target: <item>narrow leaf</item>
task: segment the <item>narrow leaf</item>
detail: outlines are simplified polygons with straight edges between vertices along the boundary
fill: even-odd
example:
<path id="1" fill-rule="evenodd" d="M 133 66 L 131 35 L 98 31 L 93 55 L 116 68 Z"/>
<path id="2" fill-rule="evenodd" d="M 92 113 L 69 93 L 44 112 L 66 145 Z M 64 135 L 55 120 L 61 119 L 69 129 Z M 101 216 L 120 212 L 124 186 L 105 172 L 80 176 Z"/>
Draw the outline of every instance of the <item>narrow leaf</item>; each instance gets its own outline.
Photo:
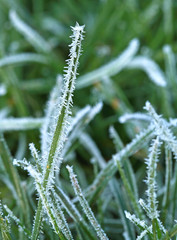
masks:
<path id="1" fill-rule="evenodd" d="M 158 218 L 159 214 L 157 210 L 157 206 L 156 191 L 156 172 L 158 156 L 158 152 L 160 144 L 158 136 L 153 143 L 151 148 L 149 150 L 149 156 L 147 160 L 146 159 L 147 169 L 147 178 L 146 183 L 148 188 L 147 190 L 147 194 L 148 200 L 147 198 L 148 203 L 148 207 L 150 211 L 149 217 L 153 220 Z"/>
<path id="2" fill-rule="evenodd" d="M 98 236 L 101 240 L 108 240 L 107 236 L 101 228 L 95 217 L 84 196 L 78 183 L 76 176 L 73 171 L 73 168 L 68 166 L 67 165 L 68 172 L 69 170 L 70 178 L 71 182 L 76 195 L 77 196 L 85 214 L 90 222 L 94 228 Z"/>
<path id="3" fill-rule="evenodd" d="M 45 53 L 49 53 L 51 50 L 51 48 L 49 44 L 33 29 L 28 25 L 21 19 L 20 18 L 14 10 L 10 10 L 9 16 L 11 21 L 13 25 L 17 30 L 18 31 L 25 37 L 28 42 L 32 44 L 35 48 L 37 50 L 41 51 Z"/>
<path id="4" fill-rule="evenodd" d="M 7 206 L 8 205 L 4 205 L 4 208 L 8 214 L 9 217 L 14 220 L 14 221 L 20 230 L 21 231 L 23 231 L 28 238 L 29 240 L 30 238 L 30 230 L 27 229 L 24 225 L 13 213 Z"/>
<path id="5" fill-rule="evenodd" d="M 44 121 L 44 119 L 42 118 L 33 118 L 27 117 L 29 118 L 4 118 L 1 120 L 0 121 L 0 131 L 4 132 L 7 131 L 24 131 L 32 129 L 36 129 L 40 128 Z"/>
<path id="6" fill-rule="evenodd" d="M 151 121 L 151 117 L 150 117 L 146 114 L 140 113 L 136 112 L 138 113 L 126 113 L 120 117 L 119 116 L 119 121 L 120 123 L 124 123 L 128 121 L 136 120 L 140 121 L 144 121 L 148 122 Z"/>
<path id="7" fill-rule="evenodd" d="M 16 168 L 13 165 L 13 159 L 11 155 L 7 145 L 1 133 L 0 136 L 0 156 L 2 160 L 4 166 L 9 179 L 13 187 L 13 191 L 12 192 L 23 212 L 23 215 L 26 221 L 26 224 L 29 225 L 29 217 L 30 219 L 29 212 L 29 207 L 28 202 L 26 196 L 26 194 L 21 185 L 20 178 Z"/>
<path id="8" fill-rule="evenodd" d="M 144 70 L 152 81 L 157 85 L 163 87 L 167 86 L 166 85 L 166 80 L 164 74 L 157 64 L 155 62 L 148 58 L 144 56 L 139 56 L 137 57 L 136 57 L 129 63 L 127 67 L 131 69 L 135 69 L 138 68 Z"/>
<path id="9" fill-rule="evenodd" d="M 46 64 L 48 63 L 47 58 L 43 55 L 32 53 L 21 53 L 17 54 L 6 56 L 0 59 L 0 67 L 3 67 L 12 65 L 16 65 L 30 63 L 32 62 L 37 63 Z"/>
<path id="10" fill-rule="evenodd" d="M 60 165 L 61 161 L 61 154 L 66 138 L 68 130 L 68 125 L 69 117 L 71 113 L 70 109 L 72 104 L 72 98 L 75 86 L 75 82 L 77 74 L 77 70 L 79 62 L 79 58 L 81 53 L 81 43 L 83 39 L 84 26 L 80 26 L 77 22 L 75 27 L 72 27 L 73 35 L 71 36 L 72 40 L 70 47 L 70 55 L 69 53 L 70 58 L 67 62 L 68 64 L 65 71 L 64 80 L 64 88 L 61 99 L 60 104 L 56 110 L 56 124 L 54 124 L 53 129 L 50 146 L 49 150 L 46 156 L 44 156 L 44 161 L 45 165 L 43 173 L 43 182 L 42 187 L 44 188 L 44 192 L 50 186 L 53 181 L 54 171 L 58 165 Z M 42 214 L 42 205 L 40 199 L 38 203 L 38 208 L 35 216 L 34 225 L 32 233 L 32 240 L 36 240 L 39 234 L 39 230 Z M 59 159 L 59 163 L 58 162 Z"/>
<path id="11" fill-rule="evenodd" d="M 0 201 L 0 228 L 1 232 L 2 240 L 12 240 L 10 233 L 10 228 L 9 221 L 7 217 L 4 217 L 4 215 L 2 209 L 2 205 Z"/>
<path id="12" fill-rule="evenodd" d="M 130 62 L 133 57 L 137 52 L 139 47 L 139 42 L 137 39 L 133 39 L 130 43 L 127 49 L 119 56 L 114 60 L 107 64 L 97 69 L 78 78 L 77 88 L 83 88 L 88 86 L 94 83 L 99 80 L 100 82 L 104 76 L 113 76 L 118 73 L 123 69 L 124 69 L 129 62 Z"/>
<path id="13" fill-rule="evenodd" d="M 75 205 L 72 202 L 67 195 L 63 192 L 61 188 L 56 187 L 56 194 L 53 190 L 52 192 L 53 200 L 54 198 L 59 200 L 64 208 L 65 208 L 70 217 L 75 221 L 75 223 L 82 228 L 85 234 L 86 235 L 90 238 L 88 239 L 95 239 L 95 238 L 90 228 L 83 218 L 82 217 L 79 212 Z"/>
<path id="14" fill-rule="evenodd" d="M 125 158 L 130 156 L 136 152 L 141 148 L 142 148 L 142 143 L 144 144 L 148 142 L 150 138 L 154 135 L 154 127 L 150 125 L 145 131 L 143 131 L 134 138 L 131 143 L 127 144 L 120 152 L 114 155 L 110 161 L 109 160 L 107 164 L 105 167 L 98 175 L 94 181 L 91 185 L 86 191 L 86 195 L 88 195 L 93 199 L 99 194 L 108 182 L 116 172 L 117 170 L 116 166 L 117 166 L 116 162 L 118 159 L 121 160 L 125 159 Z"/>
<path id="15" fill-rule="evenodd" d="M 131 215 L 130 213 L 126 211 L 125 210 L 125 214 L 128 219 L 137 226 L 141 229 L 145 230 L 150 234 L 152 234 L 152 227 L 148 227 L 145 222 L 144 220 L 141 220 L 134 215 L 135 214 Z"/>

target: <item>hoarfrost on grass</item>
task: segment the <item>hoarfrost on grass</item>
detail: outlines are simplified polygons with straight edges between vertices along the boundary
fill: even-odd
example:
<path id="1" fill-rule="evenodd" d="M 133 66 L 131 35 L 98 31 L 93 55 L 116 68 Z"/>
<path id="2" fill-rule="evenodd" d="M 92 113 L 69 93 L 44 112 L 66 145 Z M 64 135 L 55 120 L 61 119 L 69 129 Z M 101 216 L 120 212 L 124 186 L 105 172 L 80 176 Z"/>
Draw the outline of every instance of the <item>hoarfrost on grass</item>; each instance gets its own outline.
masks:
<path id="1" fill-rule="evenodd" d="M 25 130 L 36 129 L 40 128 L 44 121 L 44 118 L 33 118 L 27 117 L 29 118 L 6 118 L 0 119 L 0 131 L 16 131 Z"/>
<path id="2" fill-rule="evenodd" d="M 144 70 L 152 81 L 157 85 L 163 87 L 165 87 L 167 83 L 166 84 L 166 79 L 164 74 L 157 64 L 155 62 L 148 58 L 144 56 L 137 56 L 129 63 L 127 67 L 131 69 L 136 69 L 136 68 Z"/>
<path id="3" fill-rule="evenodd" d="M 137 112 L 138 113 L 126 113 L 120 117 L 119 116 L 119 121 L 120 123 L 124 123 L 128 121 L 134 120 L 147 121 L 147 122 L 151 121 L 151 117 L 146 114 Z"/>
<path id="4" fill-rule="evenodd" d="M 119 56 L 114 60 L 107 64 L 97 69 L 82 76 L 78 78 L 78 81 L 76 87 L 80 89 L 88 86 L 96 82 L 97 81 L 101 81 L 103 77 L 108 76 L 112 76 L 118 73 L 127 66 L 127 64 L 131 61 L 133 57 L 137 52 L 139 47 L 139 43 L 138 39 L 133 39 L 129 44 L 129 45 L 125 51 Z"/>
<path id="5" fill-rule="evenodd" d="M 38 32 L 37 32 L 24 22 L 18 15 L 14 10 L 10 10 L 9 15 L 11 21 L 14 26 L 17 30 L 18 31 L 26 38 L 28 42 L 32 44 L 36 49 L 41 51 L 45 53 L 49 53 L 51 50 L 51 48 L 49 44 L 40 36 Z"/>
<path id="6" fill-rule="evenodd" d="M 18 53 L 20 54 L 15 54 L 7 56 L 4 57 L 0 59 L 0 67 L 10 66 L 11 65 L 15 65 L 24 64 L 32 62 L 37 63 L 46 64 L 48 63 L 47 59 L 44 55 L 40 54 L 32 53 Z"/>
<path id="7" fill-rule="evenodd" d="M 169 124 L 159 115 L 157 114 L 155 110 L 150 103 L 150 102 L 147 101 L 144 108 L 147 110 L 153 119 L 153 123 L 155 128 L 155 131 L 156 135 L 160 137 L 160 139 L 166 142 L 169 148 L 174 154 L 176 159 L 177 157 L 177 142 L 176 138 L 173 134 L 170 128 L 169 129 Z"/>
<path id="8" fill-rule="evenodd" d="M 157 208 L 157 204 L 156 189 L 156 173 L 157 163 L 159 151 L 160 144 L 159 137 L 158 137 L 153 141 L 152 146 L 149 150 L 149 156 L 147 160 L 146 159 L 147 169 L 147 181 L 146 179 L 147 189 L 148 187 L 146 194 L 147 192 L 147 197 L 149 212 L 149 216 L 152 220 L 154 219 L 158 219 L 159 215 Z"/>
<path id="9" fill-rule="evenodd" d="M 78 182 L 76 176 L 73 171 L 73 168 L 69 166 L 67 166 L 67 168 L 69 172 L 71 182 L 75 193 L 79 200 L 80 204 L 82 207 L 85 214 L 95 230 L 98 236 L 101 240 L 108 240 L 108 238 L 105 233 L 102 229 L 100 225 L 97 221 L 91 209 L 88 204 L 88 203 L 85 198 L 82 192 Z"/>
<path id="10" fill-rule="evenodd" d="M 57 167 L 61 165 L 62 159 L 61 153 L 65 143 L 68 132 L 71 111 L 73 92 L 75 88 L 75 82 L 77 74 L 77 70 L 79 62 L 79 58 L 81 53 L 81 43 L 83 39 L 84 27 L 76 23 L 75 27 L 71 27 L 73 34 L 71 37 L 73 42 L 69 45 L 70 47 L 69 60 L 67 60 L 67 65 L 65 69 L 63 90 L 59 102 L 60 104 L 57 106 L 55 116 L 53 116 L 55 121 L 52 127 L 51 132 L 51 141 L 49 144 L 49 149 L 47 153 L 43 157 L 44 165 L 44 169 L 42 175 L 42 187 L 45 191 L 53 188 L 54 178 L 54 173 Z M 38 237 L 41 219 L 42 217 L 42 202 L 44 203 L 43 199 L 39 199 L 37 212 L 35 216 L 33 229 L 32 232 L 32 240 L 36 240 Z"/>

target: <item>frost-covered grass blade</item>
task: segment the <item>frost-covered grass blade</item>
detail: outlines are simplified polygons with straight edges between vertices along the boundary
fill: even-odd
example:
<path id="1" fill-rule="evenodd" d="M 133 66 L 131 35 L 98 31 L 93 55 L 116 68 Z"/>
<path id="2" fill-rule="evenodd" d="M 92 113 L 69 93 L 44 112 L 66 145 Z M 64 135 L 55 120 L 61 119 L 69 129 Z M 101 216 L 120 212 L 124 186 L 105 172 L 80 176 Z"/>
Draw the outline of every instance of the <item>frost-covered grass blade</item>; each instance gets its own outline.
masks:
<path id="1" fill-rule="evenodd" d="M 20 33 L 24 35 L 24 36 L 27 40 L 28 41 L 38 50 L 45 53 L 49 53 L 51 51 L 51 47 L 39 34 L 22 20 L 14 10 L 10 10 L 9 15 L 11 21 L 14 26 Z"/>
<path id="2" fill-rule="evenodd" d="M 94 228 L 98 236 L 101 240 L 108 240 L 108 238 L 97 221 L 95 217 L 84 196 L 78 183 L 76 176 L 73 171 L 72 167 L 67 166 L 68 172 L 69 170 L 70 178 L 71 182 L 76 195 L 77 196 L 85 214 L 90 222 Z"/>
<path id="3" fill-rule="evenodd" d="M 83 39 L 84 26 L 81 26 L 77 23 L 75 27 L 72 27 L 73 33 L 72 38 L 72 42 L 70 46 L 70 59 L 67 61 L 68 65 L 66 68 L 64 78 L 64 86 L 62 96 L 60 100 L 60 104 L 56 113 L 56 122 L 53 127 L 49 149 L 49 150 L 46 156 L 44 156 L 45 166 L 43 173 L 43 180 L 42 187 L 44 188 L 44 192 L 50 186 L 53 181 L 54 171 L 57 165 L 56 161 L 61 158 L 60 154 L 61 154 L 67 134 L 69 117 L 71 113 L 70 110 L 72 103 L 72 99 L 73 93 L 75 86 L 75 81 L 77 73 L 78 61 L 80 56 L 81 50 L 81 42 Z M 42 204 L 41 200 L 39 200 L 37 213 L 35 218 L 33 231 L 32 234 L 32 240 L 37 239 L 39 232 L 39 228 L 42 215 Z"/>
<path id="4" fill-rule="evenodd" d="M 133 57 L 137 52 L 139 47 L 139 42 L 137 39 L 133 39 L 130 43 L 127 49 L 116 59 L 104 66 L 103 66 L 96 70 L 78 78 L 77 88 L 83 88 L 88 86 L 96 82 L 98 78 L 100 81 L 103 77 L 108 76 L 112 76 L 118 73 L 123 69 L 124 69 L 129 62 L 130 62 Z"/>

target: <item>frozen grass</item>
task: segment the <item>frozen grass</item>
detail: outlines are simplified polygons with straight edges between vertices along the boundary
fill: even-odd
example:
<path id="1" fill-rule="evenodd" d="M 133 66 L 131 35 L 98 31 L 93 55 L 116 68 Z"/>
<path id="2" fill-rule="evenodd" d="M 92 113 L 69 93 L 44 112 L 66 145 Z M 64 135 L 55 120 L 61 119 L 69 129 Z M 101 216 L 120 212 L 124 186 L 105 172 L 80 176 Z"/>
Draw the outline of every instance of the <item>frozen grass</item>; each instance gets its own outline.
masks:
<path id="1" fill-rule="evenodd" d="M 113 0 L 99 1 L 63 0 L 59 2 L 37 0 L 35 1 L 0 0 L 0 75 L 1 79 L 0 90 L 0 184 L 1 188 L 0 207 L 0 240 L 24 240 L 29 239 L 60 240 L 115 240 L 119 239 L 132 240 L 175 240 L 177 236 L 177 142 L 176 135 L 177 118 L 176 114 L 177 108 L 176 42 L 174 41 L 177 33 L 174 24 L 176 17 L 174 13 L 177 9 L 176 2 L 164 0 L 145 1 L 135 0 L 117 1 Z"/>

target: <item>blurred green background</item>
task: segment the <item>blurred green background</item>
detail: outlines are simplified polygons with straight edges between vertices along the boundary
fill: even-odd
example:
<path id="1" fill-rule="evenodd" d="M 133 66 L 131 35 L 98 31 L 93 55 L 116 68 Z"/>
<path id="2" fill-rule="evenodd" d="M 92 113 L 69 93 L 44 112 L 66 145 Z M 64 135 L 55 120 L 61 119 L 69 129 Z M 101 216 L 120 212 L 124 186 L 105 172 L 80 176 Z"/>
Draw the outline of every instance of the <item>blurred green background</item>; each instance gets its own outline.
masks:
<path id="1" fill-rule="evenodd" d="M 150 101 L 156 107 L 157 111 L 167 117 L 176 117 L 177 98 L 176 93 L 177 86 L 176 71 L 177 31 L 176 23 L 177 1 L 169 0 L 99 0 L 60 0 L 56 1 L 48 0 L 0 0 L 0 85 L 5 87 L 6 93 L 0 95 L 0 108 L 8 110 L 8 116 L 15 117 L 22 117 L 31 116 L 36 118 L 44 116 L 45 105 L 51 89 L 55 85 L 58 74 L 62 74 L 69 51 L 68 46 L 72 40 L 68 37 L 72 34 L 69 26 L 74 26 L 76 22 L 85 25 L 85 38 L 83 42 L 83 52 L 80 59 L 79 76 L 96 69 L 112 60 L 122 53 L 129 44 L 132 39 L 137 38 L 141 42 L 137 55 L 143 55 L 155 61 L 160 67 L 164 73 L 168 82 L 173 82 L 165 88 L 155 85 L 142 70 L 124 69 L 107 81 L 102 81 L 99 77 L 95 83 L 77 90 L 77 82 L 74 97 L 74 112 L 88 104 L 93 105 L 99 101 L 103 101 L 103 108 L 101 112 L 91 123 L 87 130 L 95 141 L 105 159 L 109 160 L 115 151 L 112 142 L 109 137 L 109 125 L 115 125 L 125 145 L 144 125 L 138 123 L 130 125 L 123 125 L 118 122 L 118 118 L 124 113 L 142 111 L 146 100 Z M 32 141 L 40 148 L 39 130 L 29 130 L 24 134 L 20 132 L 9 132 L 4 135 L 14 156 L 20 144 L 24 141 L 26 145 Z M 34 42 L 26 38 L 24 34 L 18 30 L 13 20 L 15 14 L 26 24 L 36 31 L 44 41 L 44 45 L 39 46 Z M 84 169 L 90 183 L 93 179 L 90 161 L 91 157 L 82 147 L 78 147 L 77 158 Z M 20 61 L 16 60 L 10 64 L 1 65 L 5 58 L 13 54 L 32 53 L 39 54 L 41 60 Z M 143 151 L 138 153 L 132 161 L 135 170 L 140 169 L 139 160 L 143 160 L 145 155 Z M 171 48 L 171 60 L 166 56 L 163 49 L 168 44 Z M 25 152 L 24 156 L 29 156 L 29 152 Z M 139 177 L 144 178 L 145 174 Z"/>

